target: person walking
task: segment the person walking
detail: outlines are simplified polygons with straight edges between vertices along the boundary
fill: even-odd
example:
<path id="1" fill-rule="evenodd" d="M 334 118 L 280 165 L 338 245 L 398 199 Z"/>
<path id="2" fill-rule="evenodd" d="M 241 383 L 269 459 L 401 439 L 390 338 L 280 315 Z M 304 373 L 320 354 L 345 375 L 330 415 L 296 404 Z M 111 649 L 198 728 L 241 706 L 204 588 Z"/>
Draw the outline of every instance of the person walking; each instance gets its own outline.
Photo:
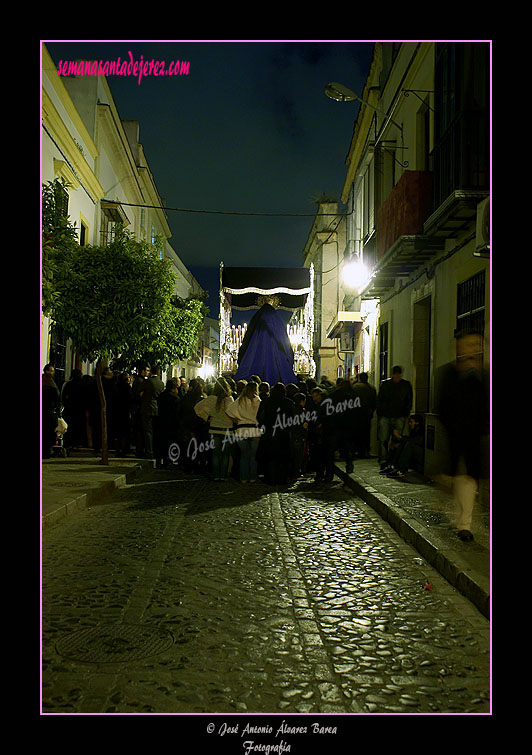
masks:
<path id="1" fill-rule="evenodd" d="M 235 421 L 237 425 L 235 435 L 240 454 L 240 479 L 241 483 L 255 482 L 257 478 L 257 450 L 261 435 L 261 429 L 258 424 L 257 415 L 261 403 L 258 393 L 258 385 L 252 380 L 243 387 L 237 399 L 226 410 L 227 415 Z"/>
<path id="2" fill-rule="evenodd" d="M 159 367 L 155 364 L 151 369 L 151 375 L 146 381 L 140 404 L 140 414 L 144 445 L 145 454 L 145 458 L 151 459 L 154 458 L 154 431 L 155 419 L 158 414 L 158 406 L 157 399 L 160 393 L 164 391 L 164 385 L 159 376 Z"/>
<path id="3" fill-rule="evenodd" d="M 379 390 L 376 409 L 378 418 L 379 462 L 382 470 L 387 462 L 389 440 L 395 429 L 401 435 L 403 435 L 406 423 L 412 409 L 413 395 L 411 383 L 403 378 L 403 371 L 401 366 L 394 366 L 392 370 L 392 376 L 382 382 Z"/>
<path id="4" fill-rule="evenodd" d="M 453 478 L 453 490 L 455 502 L 456 526 L 458 537 L 463 541 L 473 541 L 472 524 L 475 503 L 479 488 L 480 478 L 487 473 L 487 454 L 483 454 L 484 442 L 489 434 L 489 380 L 487 372 L 483 367 L 483 336 L 479 333 L 457 333 L 456 338 L 456 359 L 438 370 L 436 377 L 436 411 L 447 435 L 448 447 L 442 471 Z"/>

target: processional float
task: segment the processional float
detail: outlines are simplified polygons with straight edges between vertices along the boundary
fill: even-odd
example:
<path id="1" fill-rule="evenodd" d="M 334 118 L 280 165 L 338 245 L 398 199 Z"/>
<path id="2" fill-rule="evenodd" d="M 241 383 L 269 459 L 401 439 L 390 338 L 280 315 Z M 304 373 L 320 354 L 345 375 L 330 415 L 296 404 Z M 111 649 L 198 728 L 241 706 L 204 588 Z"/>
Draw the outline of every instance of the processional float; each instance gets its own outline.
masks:
<path id="1" fill-rule="evenodd" d="M 287 349 L 293 352 L 293 373 L 315 377 L 315 363 L 313 357 L 313 343 L 314 311 L 313 307 L 314 275 L 313 266 L 300 268 L 228 267 L 220 263 L 220 298 L 219 329 L 220 333 L 219 374 L 231 374 L 239 377 L 238 371 L 243 369 L 244 358 L 249 366 L 252 351 L 258 349 L 264 354 L 268 349 L 267 335 L 250 347 L 252 333 L 258 334 L 260 328 L 265 334 L 280 326 L 272 310 L 282 309 L 293 313 L 286 328 L 286 334 L 271 336 L 277 344 L 282 340 L 286 341 Z M 234 336 L 235 330 L 231 323 L 232 309 L 239 310 L 257 310 L 241 343 Z M 267 379 L 257 371 L 262 379 Z"/>

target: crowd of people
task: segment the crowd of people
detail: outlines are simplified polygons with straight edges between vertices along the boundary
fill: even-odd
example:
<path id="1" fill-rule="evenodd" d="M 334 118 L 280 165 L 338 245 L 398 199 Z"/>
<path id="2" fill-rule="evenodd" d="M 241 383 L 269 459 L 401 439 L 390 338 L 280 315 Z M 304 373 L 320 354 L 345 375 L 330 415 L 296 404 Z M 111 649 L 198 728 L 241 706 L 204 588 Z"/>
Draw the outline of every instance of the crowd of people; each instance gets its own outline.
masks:
<path id="1" fill-rule="evenodd" d="M 422 427 L 422 418 L 410 419 L 410 434 L 404 435 L 412 398 L 410 383 L 403 380 L 400 371 L 377 392 L 364 372 L 351 379 L 339 378 L 334 385 L 324 376 L 320 382 L 300 376 L 297 383 L 269 385 L 256 375 L 236 382 L 228 376 L 206 381 L 199 377 L 189 380 L 175 376 L 164 383 L 157 365 L 141 364 L 135 376 L 105 368 L 102 375 L 108 448 L 117 455 L 155 459 L 158 467 L 179 466 L 187 472 L 202 472 L 219 481 L 233 476 L 245 483 L 261 479 L 272 484 L 284 484 L 311 473 L 317 482 L 332 480 L 336 453 L 346 461 L 346 472 L 353 472 L 355 458 L 369 457 L 371 421 L 377 411 L 379 426 L 379 459 L 384 472 L 401 475 L 408 466 L 419 464 L 423 445 L 418 443 Z M 52 365 L 46 365 L 43 377 L 43 457 L 49 457 L 53 445 L 57 418 L 62 415 L 68 427 L 63 440 L 68 453 L 87 446 L 99 454 L 101 448 L 101 404 L 96 378 L 74 370 L 60 392 L 54 382 Z"/>
<path id="2" fill-rule="evenodd" d="M 135 376 L 105 368 L 102 378 L 108 446 L 117 455 L 155 459 L 158 467 L 180 466 L 185 472 L 201 472 L 221 481 L 233 477 L 244 483 L 260 480 L 272 484 L 285 484 L 309 474 L 318 482 L 332 481 L 336 454 L 344 460 L 348 474 L 354 470 L 354 458 L 368 458 L 373 415 L 377 416 L 378 458 L 381 474 L 402 479 L 410 469 L 423 474 L 425 439 L 423 415 L 411 414 L 413 399 L 412 383 L 404 379 L 401 367 L 393 367 L 391 377 L 381 382 L 378 392 L 368 381 L 368 374 L 361 373 L 350 379 L 339 378 L 334 385 L 325 377 L 318 381 L 300 376 L 297 383 L 269 385 L 256 375 L 236 382 L 228 376 L 208 381 L 175 377 L 163 383 L 158 366 L 141 365 Z M 441 475 L 452 479 L 457 511 L 458 533 L 462 540 L 470 540 L 474 504 L 479 488 L 479 478 L 487 476 L 487 455 L 484 441 L 489 435 L 489 379 L 483 364 L 483 341 L 481 333 L 457 334 L 455 361 L 439 369 L 436 378 L 435 408 L 446 434 L 448 446 Z M 68 423 L 64 441 L 67 452 L 89 447 L 99 454 L 102 445 L 101 404 L 96 378 L 75 369 L 60 391 L 54 379 L 54 365 L 46 364 L 42 378 L 42 458 L 49 458 L 55 445 L 59 417 Z"/>

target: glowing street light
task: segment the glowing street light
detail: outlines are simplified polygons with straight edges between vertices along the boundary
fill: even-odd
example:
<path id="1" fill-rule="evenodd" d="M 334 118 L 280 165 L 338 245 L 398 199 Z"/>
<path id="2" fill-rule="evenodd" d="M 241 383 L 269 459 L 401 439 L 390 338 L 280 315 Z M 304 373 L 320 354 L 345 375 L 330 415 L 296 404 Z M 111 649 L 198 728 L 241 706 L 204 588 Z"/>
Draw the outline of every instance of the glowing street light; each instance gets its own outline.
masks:
<path id="1" fill-rule="evenodd" d="M 359 289 L 365 284 L 368 278 L 368 272 L 366 267 L 358 257 L 356 257 L 343 266 L 342 275 L 344 284 L 350 288 Z"/>

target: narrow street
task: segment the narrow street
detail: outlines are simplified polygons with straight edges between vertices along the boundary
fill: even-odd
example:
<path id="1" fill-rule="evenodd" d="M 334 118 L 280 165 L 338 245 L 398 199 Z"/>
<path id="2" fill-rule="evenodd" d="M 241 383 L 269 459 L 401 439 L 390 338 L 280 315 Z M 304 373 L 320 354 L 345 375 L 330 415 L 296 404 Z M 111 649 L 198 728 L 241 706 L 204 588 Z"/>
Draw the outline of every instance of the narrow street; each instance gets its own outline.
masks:
<path id="1" fill-rule="evenodd" d="M 250 713 L 295 714 L 318 713 L 489 713 L 489 621 L 429 565 L 370 508 L 339 481 L 318 488 L 309 478 L 284 489 L 258 484 L 217 483 L 178 471 L 154 471 L 43 533 L 42 610 L 43 636 L 43 713 Z"/>

